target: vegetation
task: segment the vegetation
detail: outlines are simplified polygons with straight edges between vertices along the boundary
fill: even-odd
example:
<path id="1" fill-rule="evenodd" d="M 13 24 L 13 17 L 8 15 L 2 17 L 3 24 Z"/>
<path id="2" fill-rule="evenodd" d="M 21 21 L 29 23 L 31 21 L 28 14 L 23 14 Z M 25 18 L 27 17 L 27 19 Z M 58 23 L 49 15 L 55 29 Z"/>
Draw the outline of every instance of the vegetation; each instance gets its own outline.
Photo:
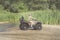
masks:
<path id="1" fill-rule="evenodd" d="M 28 17 L 27 15 L 30 13 L 32 13 L 32 16 L 36 18 L 36 19 L 40 21 L 44 24 L 60 24 L 60 12 L 56 12 L 56 9 L 55 12 L 53 12 L 50 10 L 42 10 L 44 11 L 40 10 L 38 11 L 32 11 L 20 13 L 16 14 L 15 12 L 15 14 L 8 12 L 5 13 L 5 12 L 1 14 L 0 15 L 0 21 L 4 21 L 15 22 L 19 22 L 19 18 L 22 16 L 24 16 L 27 21 Z"/>
<path id="2" fill-rule="evenodd" d="M 19 22 L 19 18 L 23 15 L 27 21 L 28 17 L 27 19 L 28 16 L 27 15 L 31 13 L 33 17 L 34 17 L 38 20 L 42 22 L 44 24 L 60 24 L 60 17 L 59 19 L 60 15 L 60 0 L 0 0 L 0 21 L 4 21 L 15 22 Z"/>
<path id="3" fill-rule="evenodd" d="M 60 10 L 60 0 L 0 0 L 0 4 L 5 8 L 3 9 L 7 9 L 11 12 L 13 12 L 14 10 L 12 9 L 19 10 L 19 12 L 22 11 L 35 10 L 44 10 L 49 9 L 53 10 L 57 9 Z M 10 11 L 11 8 L 12 11 Z M 16 12 L 14 12 L 14 13 L 15 13 Z"/>

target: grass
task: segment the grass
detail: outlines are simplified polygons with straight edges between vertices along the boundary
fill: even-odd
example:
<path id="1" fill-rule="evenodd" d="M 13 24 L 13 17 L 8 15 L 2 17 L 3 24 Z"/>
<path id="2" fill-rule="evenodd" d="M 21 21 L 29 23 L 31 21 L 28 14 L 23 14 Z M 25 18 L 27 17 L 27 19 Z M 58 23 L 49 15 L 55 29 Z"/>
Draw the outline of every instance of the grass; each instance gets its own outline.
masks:
<path id="1" fill-rule="evenodd" d="M 28 17 L 28 13 L 29 15 L 31 13 L 33 17 L 34 17 L 39 21 L 40 21 L 44 24 L 60 24 L 60 17 L 59 19 L 60 15 L 60 12 L 57 10 L 52 10 L 54 11 L 50 10 L 41 10 L 33 11 L 25 12 L 15 13 L 11 13 L 4 10 L 1 10 L 2 9 L 4 8 L 1 8 L 0 10 L 0 21 L 4 21 L 15 22 L 19 22 L 19 18 L 22 16 L 24 16 L 27 21 Z"/>

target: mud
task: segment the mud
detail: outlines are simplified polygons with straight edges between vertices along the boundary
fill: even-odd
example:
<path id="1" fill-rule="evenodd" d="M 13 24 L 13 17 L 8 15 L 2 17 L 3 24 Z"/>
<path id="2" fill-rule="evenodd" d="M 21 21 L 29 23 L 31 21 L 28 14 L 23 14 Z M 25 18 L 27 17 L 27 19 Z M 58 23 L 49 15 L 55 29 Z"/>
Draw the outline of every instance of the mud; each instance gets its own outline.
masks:
<path id="1" fill-rule="evenodd" d="M 17 24 L 17 26 L 12 24 L 0 24 L 0 40 L 60 40 L 60 25 L 43 25 L 42 24 L 43 28 L 42 30 L 20 30 L 18 26 Z"/>

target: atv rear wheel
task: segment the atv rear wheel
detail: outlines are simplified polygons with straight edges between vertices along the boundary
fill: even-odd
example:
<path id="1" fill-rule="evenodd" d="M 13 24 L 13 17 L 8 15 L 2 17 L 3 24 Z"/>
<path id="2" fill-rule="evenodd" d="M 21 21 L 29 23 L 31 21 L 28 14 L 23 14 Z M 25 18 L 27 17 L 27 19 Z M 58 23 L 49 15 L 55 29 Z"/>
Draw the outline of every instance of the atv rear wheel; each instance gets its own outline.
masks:
<path id="1" fill-rule="evenodd" d="M 27 30 L 29 26 L 26 24 L 21 24 L 20 27 L 21 30 Z"/>

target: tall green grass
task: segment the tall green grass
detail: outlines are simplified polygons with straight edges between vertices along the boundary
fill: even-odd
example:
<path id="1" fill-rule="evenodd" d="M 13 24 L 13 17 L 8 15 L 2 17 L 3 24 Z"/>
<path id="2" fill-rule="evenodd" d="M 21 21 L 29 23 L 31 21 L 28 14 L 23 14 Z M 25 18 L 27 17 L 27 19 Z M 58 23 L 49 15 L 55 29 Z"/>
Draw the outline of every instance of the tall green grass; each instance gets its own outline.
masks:
<path id="1" fill-rule="evenodd" d="M 60 24 L 60 12 L 57 10 L 38 10 L 40 11 L 36 10 L 38 11 L 32 11 L 26 12 L 16 13 L 12 13 L 4 11 L 5 12 L 1 11 L 0 12 L 0 21 L 4 21 L 13 22 L 19 22 L 19 18 L 22 16 L 24 16 L 25 19 L 28 20 L 28 14 L 30 14 L 31 13 L 33 17 L 37 19 L 37 20 L 42 22 L 44 24 Z"/>

